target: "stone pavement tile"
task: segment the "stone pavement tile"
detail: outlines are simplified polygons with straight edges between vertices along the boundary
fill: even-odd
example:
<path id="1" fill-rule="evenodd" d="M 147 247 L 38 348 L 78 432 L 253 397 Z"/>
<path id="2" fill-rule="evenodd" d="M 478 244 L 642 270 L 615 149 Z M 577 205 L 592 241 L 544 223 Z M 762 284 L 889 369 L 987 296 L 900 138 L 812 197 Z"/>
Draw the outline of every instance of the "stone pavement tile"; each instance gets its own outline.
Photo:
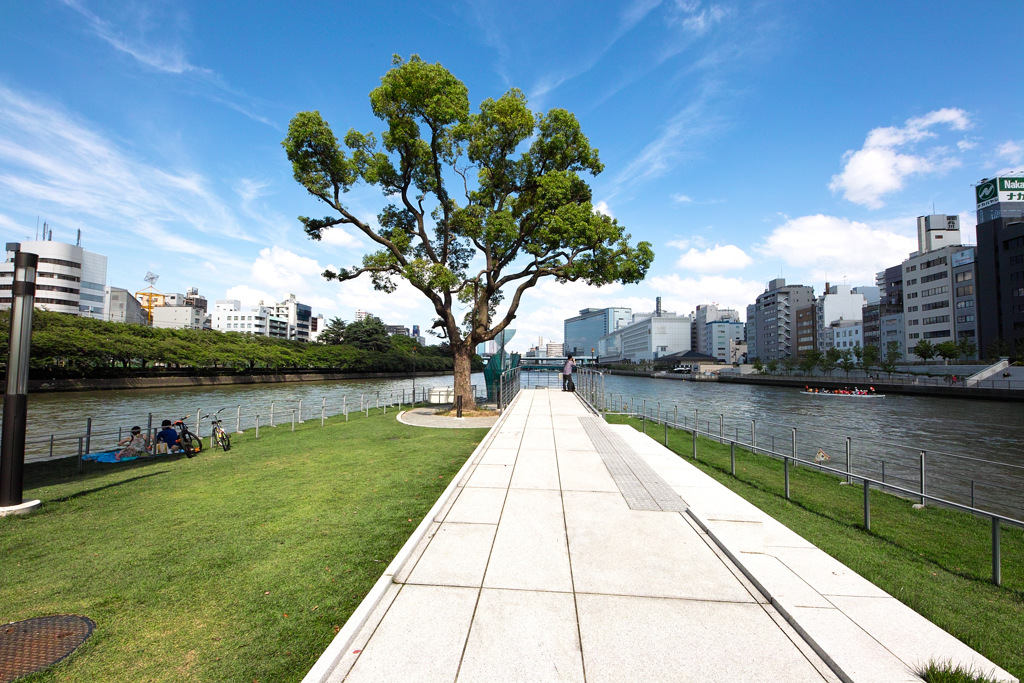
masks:
<path id="1" fill-rule="evenodd" d="M 766 547 L 770 549 L 769 552 L 773 552 L 772 547 L 789 547 L 816 548 L 816 546 L 778 521 L 764 514 L 765 540 Z"/>
<path id="2" fill-rule="evenodd" d="M 729 681 L 753 681 L 822 682 L 823 677 L 774 622 L 760 605 L 671 599 L 578 594 L 577 598 L 584 663 L 588 682 L 609 681 Z"/>
<path id="3" fill-rule="evenodd" d="M 544 452 L 523 450 L 518 454 L 510 484 L 510 488 L 539 489 L 550 489 L 557 490 L 559 486 L 558 470 L 553 451 Z"/>
<path id="4" fill-rule="evenodd" d="M 562 490 L 618 492 L 618 488 L 598 454 L 592 448 L 588 451 L 565 451 L 559 450 L 557 459 Z"/>
<path id="5" fill-rule="evenodd" d="M 469 524 L 443 523 L 435 534 L 410 574 L 407 583 L 437 585 L 479 587 L 482 582 L 495 533 L 496 526 L 485 524 Z"/>
<path id="6" fill-rule="evenodd" d="M 504 680 L 511 681 L 584 681 L 576 617 L 575 603 L 572 594 L 526 591 L 490 590 L 485 588 L 481 593 L 459 674 L 459 682 Z"/>
<path id="7" fill-rule="evenodd" d="M 327 679 L 325 683 L 339 683 L 343 681 L 358 658 L 375 629 L 403 587 L 394 582 L 387 589 L 368 616 L 364 624 L 355 635 Z"/>
<path id="8" fill-rule="evenodd" d="M 889 597 L 887 593 L 824 552 L 816 548 L 775 547 L 769 551 L 795 573 L 800 576 L 814 589 L 826 596 L 841 595 L 871 597 Z"/>
<path id="9" fill-rule="evenodd" d="M 719 515 L 706 517 L 704 519 L 708 529 L 711 534 L 734 553 L 738 552 L 755 553 L 764 551 L 765 543 L 765 536 L 763 524 L 759 519 L 745 519 L 740 516 L 725 516 Z"/>
<path id="10" fill-rule="evenodd" d="M 744 602 L 754 602 L 754 598 L 741 585 L 699 535 L 678 513 L 630 510 L 621 495 L 616 493 L 564 491 L 563 499 L 574 583 L 577 592 L 656 596 Z"/>
<path id="11" fill-rule="evenodd" d="M 801 631 L 817 644 L 849 679 L 860 683 L 920 683 L 921 679 L 907 666 L 901 662 L 866 632 L 837 609 L 825 609 L 805 607 L 786 608 Z"/>
<path id="12" fill-rule="evenodd" d="M 510 489 L 494 541 L 483 584 L 487 588 L 527 589 L 571 592 L 573 588 L 560 494 L 556 491 Z"/>
<path id="13" fill-rule="evenodd" d="M 830 599 L 845 615 L 867 631 L 884 646 L 909 666 L 915 669 L 923 668 L 931 661 L 949 661 L 1001 681 L 1015 680 L 1010 674 L 957 639 L 894 598 L 871 598 L 835 596 Z"/>
<path id="14" fill-rule="evenodd" d="M 514 465 L 518 452 L 518 448 L 489 447 L 481 456 L 478 464 L 503 465 Z"/>
<path id="15" fill-rule="evenodd" d="M 499 488 L 507 488 L 512 474 L 513 469 L 513 465 L 489 465 L 481 464 L 476 466 L 475 470 L 465 483 L 465 486 L 470 487 Z"/>
<path id="16" fill-rule="evenodd" d="M 351 670 L 345 681 L 454 681 L 477 600 L 478 590 L 469 588 L 405 585 L 402 589 Z"/>
<path id="17" fill-rule="evenodd" d="M 471 488 L 462 489 L 443 521 L 452 522 L 492 524 L 496 525 L 499 521 L 507 490 L 495 488 Z"/>
<path id="18" fill-rule="evenodd" d="M 416 564 L 425 551 L 433 537 L 437 532 L 441 525 L 441 521 L 434 521 L 429 526 L 423 536 L 419 540 L 407 559 L 394 575 L 393 579 L 395 583 L 404 583 L 408 578 Z"/>
<path id="19" fill-rule="evenodd" d="M 770 555 L 755 553 L 742 553 L 737 556 L 743 567 L 747 569 L 768 597 L 781 603 L 786 606 L 830 608 L 834 605 L 812 588 L 800 577 L 774 557 Z"/>
<path id="20" fill-rule="evenodd" d="M 522 442 L 520 446 L 520 451 L 527 450 L 540 450 L 553 451 L 555 446 L 554 436 L 551 431 L 532 430 L 524 434 Z"/>

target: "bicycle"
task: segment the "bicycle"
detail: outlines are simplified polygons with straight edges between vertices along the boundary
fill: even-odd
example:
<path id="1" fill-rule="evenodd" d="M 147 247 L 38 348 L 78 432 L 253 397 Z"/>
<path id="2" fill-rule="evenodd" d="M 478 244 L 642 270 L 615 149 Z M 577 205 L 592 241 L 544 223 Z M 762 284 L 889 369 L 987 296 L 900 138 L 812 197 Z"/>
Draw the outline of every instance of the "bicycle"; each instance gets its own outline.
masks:
<path id="1" fill-rule="evenodd" d="M 211 415 L 211 448 L 218 446 L 225 452 L 230 450 L 230 437 L 222 426 L 222 420 L 217 417 L 223 408 Z"/>
<path id="2" fill-rule="evenodd" d="M 179 436 L 177 444 L 185 454 L 187 458 L 192 458 L 202 450 L 202 440 L 194 433 L 189 430 L 184 422 L 189 416 L 187 415 L 179 420 L 174 422 L 173 426 L 178 430 Z"/>

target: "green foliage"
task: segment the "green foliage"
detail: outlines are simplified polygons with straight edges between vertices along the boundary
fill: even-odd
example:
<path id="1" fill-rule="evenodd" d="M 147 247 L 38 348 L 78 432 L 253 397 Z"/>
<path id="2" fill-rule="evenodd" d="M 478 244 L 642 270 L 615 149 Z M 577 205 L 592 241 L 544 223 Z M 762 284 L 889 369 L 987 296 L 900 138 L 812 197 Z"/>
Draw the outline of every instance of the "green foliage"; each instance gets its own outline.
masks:
<path id="1" fill-rule="evenodd" d="M 393 413 L 371 410 L 369 418 L 359 413 L 302 423 L 292 432 L 288 426 L 233 435 L 230 452 L 206 451 L 194 459 L 161 458 L 116 465 L 88 464 L 86 474 L 77 474 L 74 459 L 25 466 L 26 493 L 44 502 L 33 515 L 0 517 L 0 598 L 5 622 L 54 613 L 87 614 L 100 626 L 78 652 L 51 669 L 31 677 L 32 681 L 298 681 L 305 675 L 367 593 L 487 431 L 413 428 L 395 421 Z"/>
<path id="2" fill-rule="evenodd" d="M 319 111 L 301 112 L 292 119 L 283 145 L 298 183 L 334 211 L 324 218 L 299 217 L 309 237 L 320 240 L 324 230 L 340 225 L 352 225 L 370 239 L 378 250 L 365 254 L 357 265 L 323 273 L 327 279 L 349 280 L 367 274 L 377 289 L 392 293 L 403 279 L 429 299 L 437 315 L 434 325 L 451 344 L 456 366 L 456 390 L 473 403 L 469 388 L 469 360 L 477 343 L 493 339 L 515 319 L 523 293 L 545 277 L 598 284 L 641 282 L 654 259 L 650 243 L 629 244 L 630 236 L 615 219 L 595 211 L 589 186 L 583 175 L 598 175 L 604 167 L 573 114 L 561 109 L 533 114 L 522 92 L 514 88 L 497 99 L 485 99 L 474 114 L 466 86 L 440 64 L 428 64 L 413 54 L 407 62 L 397 56 L 378 87 L 370 93 L 371 110 L 386 125 L 379 142 L 374 134 L 350 130 L 344 137 L 344 149 Z M 388 202 L 377 215 L 379 227 L 359 217 L 343 197 L 359 181 L 379 188 Z M 504 300 L 507 311 L 502 319 L 496 319 L 497 306 Z M 467 312 L 457 318 L 456 307 Z"/>
<path id="3" fill-rule="evenodd" d="M 842 355 L 838 348 L 832 347 L 826 350 L 819 363 L 823 373 L 830 374 L 839 364 L 842 359 Z"/>
<path id="4" fill-rule="evenodd" d="M 996 683 L 999 679 L 987 675 L 983 672 L 977 671 L 972 667 L 966 668 L 959 664 L 955 665 L 949 662 L 942 663 L 930 661 L 927 666 L 918 672 L 926 683 Z"/>
<path id="5" fill-rule="evenodd" d="M 345 322 L 341 318 L 333 317 L 318 334 L 317 338 L 317 342 L 321 344 L 333 345 L 343 344 L 346 326 Z"/>
<path id="6" fill-rule="evenodd" d="M 357 348 L 367 351 L 388 351 L 392 345 L 383 322 L 374 316 L 366 316 L 363 320 L 357 321 L 348 325 L 345 330 L 346 342 Z"/>
<path id="7" fill-rule="evenodd" d="M 880 352 L 878 347 L 873 345 L 867 345 L 861 350 L 859 358 L 861 366 L 867 373 L 873 367 L 879 364 L 880 360 Z"/>
<path id="8" fill-rule="evenodd" d="M 937 355 L 947 362 L 955 359 L 961 355 L 960 349 L 956 341 L 945 341 L 935 345 L 935 351 Z"/>
<path id="9" fill-rule="evenodd" d="M 880 370 L 887 373 L 890 377 L 896 369 L 897 364 L 901 358 L 900 343 L 896 341 L 889 341 L 886 345 L 886 349 L 884 357 L 878 363 Z"/>
<path id="10" fill-rule="evenodd" d="M 977 354 L 978 348 L 976 344 L 967 337 L 959 337 L 957 340 L 958 353 L 966 360 Z"/>
<path id="11" fill-rule="evenodd" d="M 936 353 L 936 348 L 928 339 L 921 339 L 911 348 L 911 352 L 924 361 L 928 361 L 935 357 Z"/>
<path id="12" fill-rule="evenodd" d="M 30 367 L 32 379 L 152 375 L 172 369 L 198 375 L 229 371 L 240 372 L 318 370 L 344 373 L 371 372 L 449 371 L 454 366 L 448 347 L 421 347 L 410 338 L 388 338 L 379 320 L 366 324 L 354 323 L 346 328 L 341 320 L 334 319 L 341 330 L 355 329 L 353 341 L 344 340 L 335 344 L 308 343 L 233 332 L 202 330 L 157 329 L 144 326 L 108 322 L 40 310 L 34 312 Z M 7 358 L 8 312 L 0 312 L 1 365 Z"/>
<path id="13" fill-rule="evenodd" d="M 823 355 L 820 350 L 814 347 L 799 358 L 798 365 L 801 371 L 805 374 L 810 374 L 819 364 Z"/>
<path id="14" fill-rule="evenodd" d="M 848 348 L 840 350 L 839 354 L 840 354 L 838 365 L 846 374 L 848 378 L 851 371 L 855 369 L 857 365 L 857 363 L 854 358 L 851 349 Z"/>

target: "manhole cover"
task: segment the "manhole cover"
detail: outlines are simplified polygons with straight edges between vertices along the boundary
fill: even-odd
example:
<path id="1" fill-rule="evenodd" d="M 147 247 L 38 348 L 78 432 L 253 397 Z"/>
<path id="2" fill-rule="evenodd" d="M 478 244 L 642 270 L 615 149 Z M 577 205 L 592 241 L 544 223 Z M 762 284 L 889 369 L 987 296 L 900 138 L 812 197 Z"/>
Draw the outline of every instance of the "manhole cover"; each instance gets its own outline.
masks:
<path id="1" fill-rule="evenodd" d="M 73 615 L 58 615 L 29 619 L 0 626 L 0 683 L 6 683 L 35 672 L 40 671 L 58 662 L 70 654 L 88 638 L 96 625 L 90 618 Z"/>

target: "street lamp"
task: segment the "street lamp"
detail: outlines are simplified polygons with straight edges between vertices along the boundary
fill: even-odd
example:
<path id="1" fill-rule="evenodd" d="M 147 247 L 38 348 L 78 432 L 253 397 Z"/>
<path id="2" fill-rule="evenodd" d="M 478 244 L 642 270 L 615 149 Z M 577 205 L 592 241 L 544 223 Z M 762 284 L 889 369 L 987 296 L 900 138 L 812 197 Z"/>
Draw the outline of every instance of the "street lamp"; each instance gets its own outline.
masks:
<path id="1" fill-rule="evenodd" d="M 0 516 L 24 512 L 39 506 L 39 500 L 23 503 L 23 474 L 27 409 L 27 390 L 31 342 L 32 323 L 38 258 L 36 254 L 21 251 L 18 243 L 8 243 L 8 251 L 14 251 L 14 265 L 10 319 L 9 354 L 3 412 L 3 429 L 0 441 Z"/>

